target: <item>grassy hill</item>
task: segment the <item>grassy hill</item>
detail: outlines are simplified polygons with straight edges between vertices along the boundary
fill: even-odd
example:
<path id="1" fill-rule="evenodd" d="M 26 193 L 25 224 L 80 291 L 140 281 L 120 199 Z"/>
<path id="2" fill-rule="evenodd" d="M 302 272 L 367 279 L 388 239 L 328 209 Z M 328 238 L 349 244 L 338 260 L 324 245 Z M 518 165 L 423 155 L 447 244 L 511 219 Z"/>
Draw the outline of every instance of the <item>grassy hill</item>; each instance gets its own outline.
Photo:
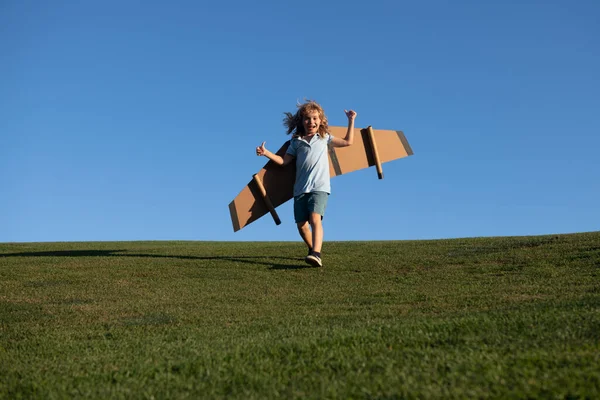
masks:
<path id="1" fill-rule="evenodd" d="M 327 242 L 324 248 L 324 268 L 314 270 L 303 263 L 304 245 L 286 242 L 244 243 L 206 242 L 125 242 L 0 244 L 0 398 L 344 398 L 451 398 L 600 397 L 600 231 L 581 234 L 425 241 Z"/>

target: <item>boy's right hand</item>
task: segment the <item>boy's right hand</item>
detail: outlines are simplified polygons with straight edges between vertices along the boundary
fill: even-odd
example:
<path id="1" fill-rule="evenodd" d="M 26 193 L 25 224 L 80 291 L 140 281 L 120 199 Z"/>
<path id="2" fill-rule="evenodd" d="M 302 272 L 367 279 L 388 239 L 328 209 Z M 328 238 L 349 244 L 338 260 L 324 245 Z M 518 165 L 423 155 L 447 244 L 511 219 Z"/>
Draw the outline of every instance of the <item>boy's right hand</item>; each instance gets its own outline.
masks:
<path id="1" fill-rule="evenodd" d="M 265 143 L 267 142 L 262 142 L 261 146 L 256 147 L 256 154 L 257 156 L 261 156 L 265 155 L 265 154 L 267 150 L 265 147 Z"/>

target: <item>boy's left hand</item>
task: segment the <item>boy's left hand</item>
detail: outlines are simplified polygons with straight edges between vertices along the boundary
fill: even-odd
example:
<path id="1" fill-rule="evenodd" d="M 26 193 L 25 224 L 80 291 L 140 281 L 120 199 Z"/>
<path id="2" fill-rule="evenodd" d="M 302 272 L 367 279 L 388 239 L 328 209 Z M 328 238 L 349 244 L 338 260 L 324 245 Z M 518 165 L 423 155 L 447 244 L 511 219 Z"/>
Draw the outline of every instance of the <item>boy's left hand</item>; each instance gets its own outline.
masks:
<path id="1" fill-rule="evenodd" d="M 354 121 L 355 117 L 356 119 L 357 113 L 353 110 L 344 110 L 345 114 L 346 114 L 349 121 Z"/>

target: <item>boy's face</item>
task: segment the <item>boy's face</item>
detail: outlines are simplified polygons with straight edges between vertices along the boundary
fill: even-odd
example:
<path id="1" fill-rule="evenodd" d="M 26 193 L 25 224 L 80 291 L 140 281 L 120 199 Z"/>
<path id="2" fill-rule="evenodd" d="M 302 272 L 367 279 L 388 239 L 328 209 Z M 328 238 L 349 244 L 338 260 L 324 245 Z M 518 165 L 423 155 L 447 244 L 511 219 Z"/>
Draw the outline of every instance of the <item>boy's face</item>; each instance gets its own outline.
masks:
<path id="1" fill-rule="evenodd" d="M 303 118 L 303 125 L 306 135 L 316 134 L 321 123 L 321 119 L 319 115 L 319 112 L 315 110 L 316 111 L 311 111 L 306 113 Z"/>

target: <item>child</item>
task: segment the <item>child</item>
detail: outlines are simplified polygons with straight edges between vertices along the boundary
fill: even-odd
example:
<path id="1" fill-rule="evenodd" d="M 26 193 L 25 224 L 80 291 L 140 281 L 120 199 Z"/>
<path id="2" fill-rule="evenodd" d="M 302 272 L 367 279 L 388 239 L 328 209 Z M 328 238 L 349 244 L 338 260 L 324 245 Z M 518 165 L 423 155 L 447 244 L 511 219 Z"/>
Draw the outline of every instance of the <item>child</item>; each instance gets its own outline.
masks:
<path id="1" fill-rule="evenodd" d="M 276 164 L 284 166 L 295 160 L 296 166 L 296 174 L 293 194 L 294 198 L 294 215 L 300 235 L 308 247 L 308 254 L 304 261 L 314 267 L 322 267 L 321 252 L 323 237 L 322 221 L 330 192 L 330 181 L 328 155 L 328 145 L 335 147 L 343 147 L 352 145 L 354 133 L 354 123 L 357 113 L 352 110 L 348 111 L 344 110 L 348 119 L 348 129 L 346 135 L 343 139 L 331 136 L 328 132 L 328 121 L 321 106 L 312 100 L 302 104 L 298 104 L 298 110 L 295 115 L 289 112 L 285 113 L 284 124 L 287 128 L 287 134 L 294 133 L 285 155 L 281 157 L 267 150 L 264 141 L 256 150 L 257 156 L 265 156 Z"/>

